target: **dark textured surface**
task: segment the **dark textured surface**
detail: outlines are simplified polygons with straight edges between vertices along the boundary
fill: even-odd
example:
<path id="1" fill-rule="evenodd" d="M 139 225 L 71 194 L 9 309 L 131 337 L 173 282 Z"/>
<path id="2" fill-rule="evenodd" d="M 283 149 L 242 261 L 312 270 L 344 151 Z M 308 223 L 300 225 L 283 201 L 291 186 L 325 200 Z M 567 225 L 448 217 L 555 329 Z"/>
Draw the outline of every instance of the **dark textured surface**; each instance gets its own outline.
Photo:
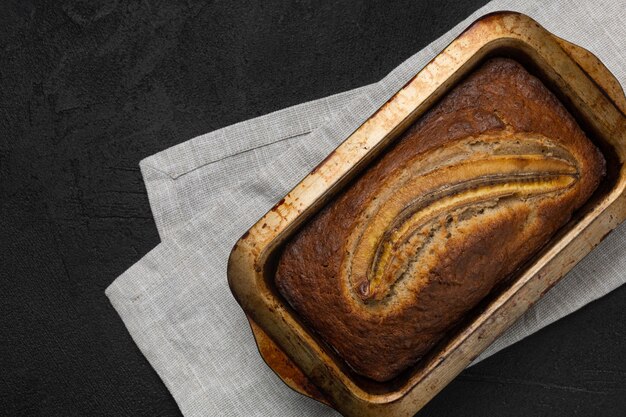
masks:
<path id="1" fill-rule="evenodd" d="M 32 3 L 18 0 L 0 3 L 0 416 L 180 416 L 174 400 L 132 341 L 103 292 L 113 279 L 159 242 L 137 164 L 139 159 L 196 135 L 293 104 L 373 82 L 484 3 L 484 1 L 406 1 L 371 5 L 360 2 L 259 2 L 253 7 L 242 2 L 66 1 Z M 626 322 L 624 315 L 626 288 L 621 289 L 462 374 L 419 415 L 424 416 L 535 416 L 623 416 L 626 409 Z"/>

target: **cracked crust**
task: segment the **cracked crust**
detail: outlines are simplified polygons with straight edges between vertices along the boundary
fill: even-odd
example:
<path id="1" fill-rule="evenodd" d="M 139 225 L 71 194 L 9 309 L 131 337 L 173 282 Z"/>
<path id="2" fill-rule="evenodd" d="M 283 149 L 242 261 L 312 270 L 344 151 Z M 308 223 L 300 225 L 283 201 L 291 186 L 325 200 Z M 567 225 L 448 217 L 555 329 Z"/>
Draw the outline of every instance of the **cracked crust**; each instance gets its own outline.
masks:
<path id="1" fill-rule="evenodd" d="M 475 305 L 541 247 L 592 194 L 604 174 L 604 160 L 598 149 L 590 142 L 560 102 L 541 83 L 516 62 L 508 59 L 492 59 L 482 66 L 401 136 L 390 150 L 321 211 L 288 242 L 279 260 L 275 281 L 280 292 L 311 328 L 319 334 L 357 373 L 378 381 L 388 381 L 421 359 Z"/>

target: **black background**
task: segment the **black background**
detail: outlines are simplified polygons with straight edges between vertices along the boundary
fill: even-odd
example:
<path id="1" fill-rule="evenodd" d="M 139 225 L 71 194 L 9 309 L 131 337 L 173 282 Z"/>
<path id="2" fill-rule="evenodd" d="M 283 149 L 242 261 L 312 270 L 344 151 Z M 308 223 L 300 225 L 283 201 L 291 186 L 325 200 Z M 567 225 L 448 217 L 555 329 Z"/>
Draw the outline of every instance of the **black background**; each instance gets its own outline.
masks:
<path id="1" fill-rule="evenodd" d="M 159 242 L 138 167 L 138 160 L 194 136 L 277 109 L 377 81 L 397 65 L 484 4 L 485 0 L 447 1 L 432 0 L 370 3 L 359 1 L 324 2 L 306 1 L 247 2 L 239 1 L 63 1 L 37 2 L 4 0 L 0 7 L 0 192 L 0 414 L 11 416 L 179 416 L 177 405 L 132 340 L 104 294 L 106 286 Z M 623 416 L 626 410 L 626 321 L 624 317 L 626 286 L 463 373 L 418 415 L 423 416 L 596 416 Z"/>

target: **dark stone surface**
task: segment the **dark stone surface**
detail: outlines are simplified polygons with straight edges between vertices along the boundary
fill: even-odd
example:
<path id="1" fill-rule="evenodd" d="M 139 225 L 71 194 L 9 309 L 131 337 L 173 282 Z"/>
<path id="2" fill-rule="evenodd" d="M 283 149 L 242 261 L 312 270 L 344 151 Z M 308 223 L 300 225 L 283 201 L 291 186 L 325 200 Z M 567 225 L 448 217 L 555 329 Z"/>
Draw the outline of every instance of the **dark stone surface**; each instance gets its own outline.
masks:
<path id="1" fill-rule="evenodd" d="M 309 1 L 249 2 L 83 1 L 4 1 L 0 6 L 0 382 L 0 414 L 10 416 L 180 416 L 173 399 L 134 344 L 103 292 L 108 284 L 159 242 L 138 167 L 139 159 L 196 135 L 290 105 L 373 82 L 483 4 L 485 0 L 443 1 L 432 0 L 370 3 L 353 1 L 325 3 Z M 419 414 L 423 416 L 575 416 L 623 416 L 626 410 L 626 321 L 624 315 L 626 288 L 621 289 L 462 374 Z"/>

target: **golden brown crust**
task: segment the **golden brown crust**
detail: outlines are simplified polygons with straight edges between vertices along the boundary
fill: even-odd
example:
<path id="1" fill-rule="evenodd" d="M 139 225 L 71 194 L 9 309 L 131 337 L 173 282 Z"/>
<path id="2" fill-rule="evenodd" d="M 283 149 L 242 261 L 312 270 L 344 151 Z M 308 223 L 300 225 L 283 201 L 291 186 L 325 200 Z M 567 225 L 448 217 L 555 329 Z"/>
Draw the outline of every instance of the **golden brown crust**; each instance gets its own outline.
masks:
<path id="1" fill-rule="evenodd" d="M 403 134 L 389 151 L 302 228 L 287 244 L 279 260 L 276 278 L 278 289 L 303 319 L 358 373 L 378 381 L 387 381 L 418 361 L 495 286 L 537 251 L 593 193 L 604 173 L 604 159 L 561 104 L 541 82 L 512 60 L 499 58 L 488 61 Z"/>

